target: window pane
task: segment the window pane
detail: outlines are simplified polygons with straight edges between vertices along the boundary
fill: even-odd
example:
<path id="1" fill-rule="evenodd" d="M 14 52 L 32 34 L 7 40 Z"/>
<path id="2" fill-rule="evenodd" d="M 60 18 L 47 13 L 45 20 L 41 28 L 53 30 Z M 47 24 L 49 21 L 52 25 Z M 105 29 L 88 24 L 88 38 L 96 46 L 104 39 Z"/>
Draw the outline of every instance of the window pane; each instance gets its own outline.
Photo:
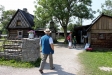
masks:
<path id="1" fill-rule="evenodd" d="M 19 20 L 17 20 L 17 25 L 21 25 L 21 21 Z"/>

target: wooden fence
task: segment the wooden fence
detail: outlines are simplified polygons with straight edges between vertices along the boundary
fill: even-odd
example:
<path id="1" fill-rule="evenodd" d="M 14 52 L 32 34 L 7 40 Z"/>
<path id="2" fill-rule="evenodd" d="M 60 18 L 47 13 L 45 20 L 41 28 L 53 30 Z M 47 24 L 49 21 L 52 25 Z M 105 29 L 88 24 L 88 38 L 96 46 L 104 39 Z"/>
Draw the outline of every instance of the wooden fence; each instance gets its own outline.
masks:
<path id="1" fill-rule="evenodd" d="M 22 51 L 22 46 L 21 48 L 22 44 L 22 41 L 20 40 L 9 40 L 6 38 L 2 38 L 4 39 L 0 40 L 0 57 L 2 57 L 6 59 L 15 59 L 20 60 L 22 53 L 21 55 Z"/>

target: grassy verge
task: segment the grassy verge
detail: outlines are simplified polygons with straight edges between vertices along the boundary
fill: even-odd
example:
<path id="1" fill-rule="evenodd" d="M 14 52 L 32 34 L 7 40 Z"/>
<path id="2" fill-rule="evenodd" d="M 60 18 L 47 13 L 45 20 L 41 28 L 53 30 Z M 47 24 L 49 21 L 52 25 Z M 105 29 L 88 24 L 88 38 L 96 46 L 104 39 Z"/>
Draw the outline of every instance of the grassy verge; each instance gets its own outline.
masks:
<path id="1" fill-rule="evenodd" d="M 41 59 L 40 58 L 38 59 L 34 62 L 25 62 L 13 60 L 8 60 L 1 58 L 0 59 L 0 65 L 9 66 L 20 68 L 27 68 L 38 67 L 40 64 Z"/>
<path id="2" fill-rule="evenodd" d="M 80 54 L 79 53 L 79 57 L 81 61 L 81 62 L 84 66 L 84 69 L 81 75 L 112 75 L 112 71 L 104 71 L 99 69 L 99 67 L 104 67 L 102 66 L 107 67 L 108 67 L 112 68 L 112 52 L 84 52 Z"/>

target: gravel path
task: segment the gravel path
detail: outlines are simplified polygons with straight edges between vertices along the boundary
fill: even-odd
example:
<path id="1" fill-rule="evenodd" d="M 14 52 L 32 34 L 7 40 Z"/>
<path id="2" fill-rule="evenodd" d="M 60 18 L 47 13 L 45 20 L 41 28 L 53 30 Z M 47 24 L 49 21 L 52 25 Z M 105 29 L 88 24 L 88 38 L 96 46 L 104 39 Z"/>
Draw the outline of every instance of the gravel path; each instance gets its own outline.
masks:
<path id="1" fill-rule="evenodd" d="M 79 48 L 73 49 L 68 49 L 67 46 L 63 45 L 64 44 L 60 44 L 56 45 L 55 43 L 55 54 L 53 55 L 54 61 L 55 70 L 50 70 L 49 63 L 48 64 L 49 59 L 47 59 L 47 63 L 46 63 L 44 71 L 43 69 L 44 73 L 45 74 L 41 74 L 43 75 L 78 75 L 78 73 L 81 69 L 82 66 L 81 65 L 78 61 L 78 59 L 77 55 L 82 52 L 83 52 L 83 49 Z M 38 67 L 25 69 L 26 68 L 16 68 L 4 66 L 0 66 L 0 75 L 42 75 L 38 72 Z"/>

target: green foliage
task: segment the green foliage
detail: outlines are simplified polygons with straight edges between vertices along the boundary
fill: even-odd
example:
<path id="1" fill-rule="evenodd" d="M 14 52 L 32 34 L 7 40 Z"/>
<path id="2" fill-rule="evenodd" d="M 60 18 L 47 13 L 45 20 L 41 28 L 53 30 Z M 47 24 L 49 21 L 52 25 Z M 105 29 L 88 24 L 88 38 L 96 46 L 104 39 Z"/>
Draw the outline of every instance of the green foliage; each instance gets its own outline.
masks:
<path id="1" fill-rule="evenodd" d="M 93 18 L 93 14 L 91 14 L 95 12 L 93 10 L 92 12 L 91 5 L 92 1 L 90 0 L 79 0 L 81 1 L 77 0 L 36 0 L 35 3 L 35 9 L 36 7 L 35 16 L 35 21 L 34 19 L 35 23 L 35 29 L 42 26 L 43 27 L 44 27 L 52 20 L 55 22 L 59 23 L 62 27 L 64 31 L 65 39 L 66 41 L 67 31 L 67 26 L 69 23 L 70 21 L 71 23 L 72 19 L 71 21 L 72 17 L 77 17 L 83 19 L 88 19 Z"/>
<path id="2" fill-rule="evenodd" d="M 64 31 L 62 27 L 60 27 L 60 31 Z"/>
<path id="3" fill-rule="evenodd" d="M 38 67 L 40 66 L 41 58 L 39 58 L 34 62 L 30 62 L 33 66 Z"/>
<path id="4" fill-rule="evenodd" d="M 98 11 L 100 14 L 103 13 L 107 15 L 112 16 L 112 0 L 105 0 L 105 3 L 101 5 L 101 10 L 102 8 L 101 12 L 98 8 Z"/>
<path id="5" fill-rule="evenodd" d="M 74 25 L 71 23 L 67 26 L 67 30 L 72 31 L 74 29 Z"/>
<path id="6" fill-rule="evenodd" d="M 82 70 L 82 73 L 86 73 L 83 75 L 111 75 L 112 74 L 112 70 L 111 72 L 105 71 L 100 70 L 99 67 L 108 67 L 112 68 L 112 63 L 111 65 L 112 59 L 111 61 L 112 56 L 112 52 L 84 52 L 80 54 L 79 55 L 80 60 L 81 58 L 81 62 L 84 66 L 84 70 Z"/>
<path id="7" fill-rule="evenodd" d="M 59 42 L 64 42 L 64 36 L 63 38 L 61 37 L 56 40 Z"/>
<path id="8" fill-rule="evenodd" d="M 45 3 L 47 2 L 43 0 L 41 1 L 42 0 L 37 0 L 36 2 L 35 0 L 35 5 L 36 11 L 34 12 L 35 16 L 34 14 L 35 18 L 34 19 L 35 25 L 34 29 L 39 28 L 45 28 L 47 23 L 49 23 L 49 20 L 51 20 L 51 16 L 49 15 L 52 15 L 48 13 L 51 11 L 47 10 L 47 6 L 48 7 Z M 38 5 L 39 5 L 39 6 L 38 7 Z"/>
<path id="9" fill-rule="evenodd" d="M 41 59 L 39 58 L 34 62 L 25 62 L 14 60 L 7 60 L 3 58 L 0 58 L 0 65 L 9 66 L 16 67 L 25 68 L 38 67 L 40 65 Z"/>
<path id="10" fill-rule="evenodd" d="M 4 10 L 4 6 L 2 5 L 0 5 L 0 13 L 1 11 L 0 15 Z"/>
<path id="11" fill-rule="evenodd" d="M 6 27 L 14 14 L 15 14 L 16 11 L 14 10 L 6 10 L 8 11 L 3 11 L 2 15 L 2 19 L 0 29 L 4 35 L 5 34 L 7 33 L 6 28 Z"/>
<path id="12" fill-rule="evenodd" d="M 35 12 L 36 19 L 39 19 L 36 21 L 41 20 L 45 21 L 44 20 L 48 21 L 51 20 L 51 18 L 58 20 L 63 27 L 64 24 L 65 26 L 67 22 L 67 25 L 70 20 L 69 18 L 73 16 L 75 16 L 81 18 L 90 19 L 88 18 L 93 18 L 93 17 L 92 13 L 95 11 L 91 11 L 93 10 L 89 7 L 91 7 L 91 2 L 92 4 L 91 0 L 83 0 L 85 1 L 81 0 L 80 1 L 76 0 L 67 0 L 69 1 L 63 0 L 64 1 L 60 0 L 36 0 L 35 2 L 36 6 L 35 4 L 36 11 Z M 38 7 L 37 5 L 38 3 Z M 54 17 L 56 18 L 53 18 Z M 49 20 L 48 19 L 49 17 Z"/>

